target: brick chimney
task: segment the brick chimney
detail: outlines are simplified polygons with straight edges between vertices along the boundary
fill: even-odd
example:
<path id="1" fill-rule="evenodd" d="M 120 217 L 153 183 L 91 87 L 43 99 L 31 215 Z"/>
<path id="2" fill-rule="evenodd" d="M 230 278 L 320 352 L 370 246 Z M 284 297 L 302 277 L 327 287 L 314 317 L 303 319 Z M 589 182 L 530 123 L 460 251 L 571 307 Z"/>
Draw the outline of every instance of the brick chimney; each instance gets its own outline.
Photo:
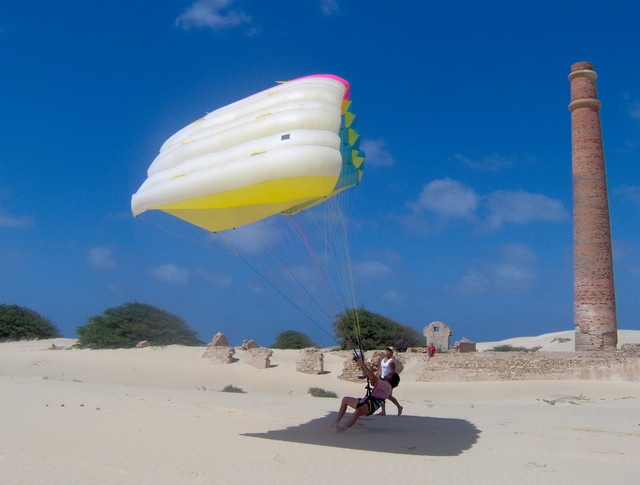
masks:
<path id="1" fill-rule="evenodd" d="M 600 118 L 600 103 L 597 97 L 596 84 L 597 75 L 590 62 L 580 62 L 572 65 L 569 77 L 571 89 L 571 101 L 569 105 L 572 123 L 573 216 L 574 232 L 574 305 L 575 351 L 600 350 L 617 347 L 617 325 L 610 225 L 604 156 Z"/>

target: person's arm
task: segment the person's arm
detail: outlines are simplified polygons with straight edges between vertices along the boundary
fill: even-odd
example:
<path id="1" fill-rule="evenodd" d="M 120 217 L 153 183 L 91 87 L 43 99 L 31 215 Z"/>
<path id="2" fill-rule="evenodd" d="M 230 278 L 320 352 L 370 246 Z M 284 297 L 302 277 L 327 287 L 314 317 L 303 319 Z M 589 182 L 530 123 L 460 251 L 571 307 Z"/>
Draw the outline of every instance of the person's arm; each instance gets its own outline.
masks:
<path id="1" fill-rule="evenodd" d="M 356 363 L 358 364 L 365 374 L 374 385 L 379 379 L 371 369 L 367 366 L 366 365 L 363 360 L 359 358 L 355 358 Z"/>

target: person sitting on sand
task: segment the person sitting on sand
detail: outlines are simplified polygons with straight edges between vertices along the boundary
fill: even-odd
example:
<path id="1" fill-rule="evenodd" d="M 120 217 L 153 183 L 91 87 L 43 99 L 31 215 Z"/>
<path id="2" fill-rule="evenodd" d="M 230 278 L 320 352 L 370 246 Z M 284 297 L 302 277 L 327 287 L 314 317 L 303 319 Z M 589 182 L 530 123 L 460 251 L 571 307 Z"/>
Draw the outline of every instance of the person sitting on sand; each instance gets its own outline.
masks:
<path id="1" fill-rule="evenodd" d="M 389 397 L 393 388 L 397 386 L 400 380 L 399 375 L 394 372 L 387 375 L 385 379 L 381 379 L 359 358 L 354 358 L 354 361 L 358 364 L 374 386 L 370 394 L 363 398 L 347 397 L 343 397 L 337 418 L 335 422 L 335 428 L 338 433 L 343 431 L 353 426 L 360 416 L 371 415 L 381 406 L 385 399 Z M 344 426 L 339 423 L 346 412 L 347 406 L 356 410 L 351 415 Z"/>
<path id="2" fill-rule="evenodd" d="M 379 377 L 384 380 L 388 374 L 396 373 L 396 364 L 395 359 L 393 356 L 393 350 L 391 347 L 387 347 L 385 351 L 385 355 L 380 362 Z M 398 415 L 402 414 L 403 407 L 399 403 L 397 399 L 392 394 L 391 393 L 388 398 L 396 406 L 398 411 Z M 378 415 L 386 415 L 386 408 L 385 401 L 383 401 L 381 407 L 381 411 Z"/>
<path id="3" fill-rule="evenodd" d="M 436 349 L 433 343 L 432 342 L 428 348 L 428 358 L 432 358 L 434 355 L 436 351 Z"/>

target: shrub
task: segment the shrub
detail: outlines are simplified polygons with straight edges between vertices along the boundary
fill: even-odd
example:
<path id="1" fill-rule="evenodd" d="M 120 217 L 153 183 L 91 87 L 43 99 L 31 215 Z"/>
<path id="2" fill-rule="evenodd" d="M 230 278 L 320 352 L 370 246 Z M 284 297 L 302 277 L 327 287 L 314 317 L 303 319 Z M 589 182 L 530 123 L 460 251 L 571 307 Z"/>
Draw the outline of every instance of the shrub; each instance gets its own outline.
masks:
<path id="1" fill-rule="evenodd" d="M 240 393 L 246 393 L 240 388 L 236 387 L 232 385 L 228 385 L 224 387 L 221 392 Z"/>
<path id="2" fill-rule="evenodd" d="M 573 339 L 569 338 L 565 338 L 559 337 L 558 338 L 554 338 L 551 342 L 552 343 L 556 342 L 559 343 L 564 343 L 569 342 Z"/>
<path id="3" fill-rule="evenodd" d="M 424 345 L 424 338 L 422 334 L 411 327 L 403 325 L 393 320 L 360 307 L 348 309 L 336 315 L 336 319 L 333 323 L 334 331 L 338 342 L 342 349 L 352 349 L 352 344 L 357 347 L 357 329 L 359 326 L 362 346 L 364 350 L 383 349 L 387 346 L 392 346 L 397 349 L 420 346 Z"/>
<path id="4" fill-rule="evenodd" d="M 535 352 L 541 349 L 543 347 L 539 346 L 531 348 L 516 346 L 506 344 L 504 345 L 500 345 L 488 350 L 490 351 L 499 352 Z"/>
<path id="5" fill-rule="evenodd" d="M 200 345 L 204 343 L 200 340 L 195 332 L 191 330 L 183 320 L 172 314 L 152 306 L 140 303 L 124 303 L 123 305 L 105 310 L 102 315 L 90 317 L 87 324 L 76 329 L 80 338 L 78 342 L 79 347 L 110 348 L 131 348 L 144 339 L 154 346 L 175 344 L 188 345 Z"/>
<path id="6" fill-rule="evenodd" d="M 292 330 L 287 330 L 277 335 L 275 343 L 270 346 L 270 348 L 279 349 L 302 349 L 312 347 L 318 347 L 318 345 L 314 342 L 306 334 Z"/>
<path id="7" fill-rule="evenodd" d="M 313 387 L 309 388 L 308 393 L 309 394 L 313 397 L 326 398 L 336 398 L 338 397 L 336 393 L 329 391 L 327 391 L 321 388 L 316 387 Z"/>
<path id="8" fill-rule="evenodd" d="M 57 327 L 49 320 L 34 311 L 27 308 L 16 305 L 12 305 L 0 304 L 0 341 L 34 340 L 39 339 L 56 338 L 61 336 Z"/>

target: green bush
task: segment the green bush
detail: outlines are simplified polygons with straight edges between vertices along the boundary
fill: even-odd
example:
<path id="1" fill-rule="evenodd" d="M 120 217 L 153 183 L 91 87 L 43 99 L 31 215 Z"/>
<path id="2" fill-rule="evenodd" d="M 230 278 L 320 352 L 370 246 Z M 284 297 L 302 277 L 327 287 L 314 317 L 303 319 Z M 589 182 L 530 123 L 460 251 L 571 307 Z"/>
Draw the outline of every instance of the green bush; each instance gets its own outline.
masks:
<path id="1" fill-rule="evenodd" d="M 246 393 L 240 388 L 236 387 L 232 385 L 228 385 L 224 387 L 221 392 L 241 393 Z"/>
<path id="2" fill-rule="evenodd" d="M 541 349 L 543 347 L 539 346 L 531 348 L 516 346 L 506 344 L 504 345 L 500 345 L 488 350 L 490 351 L 499 352 L 535 352 Z"/>
<path id="3" fill-rule="evenodd" d="M 56 338 L 61 336 L 57 327 L 50 321 L 36 312 L 27 308 L 16 305 L 12 305 L 0 304 L 0 341 L 34 340 L 39 339 Z"/>
<path id="4" fill-rule="evenodd" d="M 318 345 L 314 342 L 306 334 L 292 330 L 287 330 L 277 335 L 275 343 L 270 346 L 270 348 L 279 349 L 301 349 L 313 347 L 318 347 Z"/>
<path id="5" fill-rule="evenodd" d="M 555 342 L 560 343 L 564 343 L 569 342 L 573 339 L 569 338 L 557 337 L 559 338 L 555 338 L 550 342 L 553 343 Z"/>
<path id="6" fill-rule="evenodd" d="M 309 394 L 313 397 L 326 398 L 336 398 L 338 397 L 336 393 L 329 391 L 327 391 L 321 388 L 316 387 L 313 387 L 309 388 L 308 393 Z"/>
<path id="7" fill-rule="evenodd" d="M 424 346 L 424 338 L 422 334 L 411 327 L 402 324 L 361 307 L 348 309 L 337 315 L 333 325 L 336 338 L 342 349 L 351 349 L 352 345 L 358 348 L 357 330 L 359 326 L 363 350 L 383 349 L 389 345 L 397 349 L 409 347 Z"/>
<path id="8" fill-rule="evenodd" d="M 96 348 L 131 348 L 144 339 L 154 346 L 175 344 L 188 345 L 199 345 L 203 344 L 194 331 L 188 328 L 187 324 L 180 318 L 170 313 L 152 306 L 135 302 L 137 303 L 124 303 L 123 305 L 105 310 L 102 315 L 90 317 L 87 324 L 76 329 L 79 336 L 78 346 Z"/>

